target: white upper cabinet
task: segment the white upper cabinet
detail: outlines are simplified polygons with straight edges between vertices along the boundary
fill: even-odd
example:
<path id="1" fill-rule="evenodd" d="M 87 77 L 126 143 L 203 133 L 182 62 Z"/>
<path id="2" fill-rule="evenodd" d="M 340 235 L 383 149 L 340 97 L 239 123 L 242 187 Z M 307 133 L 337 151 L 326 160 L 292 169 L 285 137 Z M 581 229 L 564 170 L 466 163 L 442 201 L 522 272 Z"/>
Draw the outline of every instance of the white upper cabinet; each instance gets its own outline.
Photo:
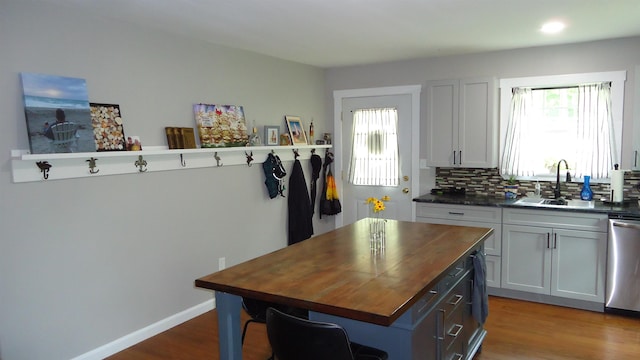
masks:
<path id="1" fill-rule="evenodd" d="M 426 119 L 427 123 L 427 166 L 454 167 L 488 168 L 497 166 L 497 90 L 495 78 L 482 78 L 479 79 L 445 80 L 431 81 L 427 83 Z"/>

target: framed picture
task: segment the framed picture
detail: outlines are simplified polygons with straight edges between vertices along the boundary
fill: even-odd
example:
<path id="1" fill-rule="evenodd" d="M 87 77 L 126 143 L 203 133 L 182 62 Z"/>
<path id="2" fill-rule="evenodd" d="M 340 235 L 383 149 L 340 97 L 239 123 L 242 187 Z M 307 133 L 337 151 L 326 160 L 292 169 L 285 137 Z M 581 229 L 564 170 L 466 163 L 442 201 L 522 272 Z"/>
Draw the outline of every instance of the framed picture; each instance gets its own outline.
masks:
<path id="1" fill-rule="evenodd" d="M 198 134 L 202 148 L 229 147 L 246 146 L 249 136 L 247 130 L 243 107 L 238 105 L 195 104 L 193 108 L 196 121 Z"/>
<path id="2" fill-rule="evenodd" d="M 291 145 L 290 136 L 287 132 L 286 134 L 281 134 L 280 137 L 280 145 L 282 146 L 286 146 Z"/>
<path id="3" fill-rule="evenodd" d="M 301 121 L 300 117 L 296 116 L 291 116 L 287 115 L 285 118 L 289 132 L 291 140 L 292 145 L 307 145 L 308 143 L 302 122 Z"/>
<path id="4" fill-rule="evenodd" d="M 264 126 L 264 141 L 265 145 L 279 145 L 279 127 L 275 126 Z"/>
<path id="5" fill-rule="evenodd" d="M 110 104 L 90 103 L 91 118 L 95 142 L 97 151 L 125 151 L 126 149 L 124 130 L 119 105 L 115 104 Z"/>
<path id="6" fill-rule="evenodd" d="M 26 120 L 31 154 L 82 152 L 95 152 L 96 148 L 91 117 L 86 81 L 82 79 L 43 74 L 27 73 L 20 73 L 21 77 L 23 92 L 24 109 Z"/>
<path id="7" fill-rule="evenodd" d="M 127 136 L 126 149 L 128 151 L 141 151 L 142 149 L 141 141 L 139 136 Z"/>

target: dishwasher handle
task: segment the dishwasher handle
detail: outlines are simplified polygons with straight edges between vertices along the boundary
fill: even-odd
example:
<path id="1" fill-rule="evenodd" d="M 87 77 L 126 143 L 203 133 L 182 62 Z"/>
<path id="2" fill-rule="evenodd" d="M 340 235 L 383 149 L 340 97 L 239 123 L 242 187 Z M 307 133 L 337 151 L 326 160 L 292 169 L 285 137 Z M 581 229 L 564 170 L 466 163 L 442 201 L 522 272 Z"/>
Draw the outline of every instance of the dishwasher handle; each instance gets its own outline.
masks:
<path id="1" fill-rule="evenodd" d="M 612 222 L 612 225 L 615 227 L 630 228 L 628 229 L 640 230 L 640 225 L 632 223 L 626 222 Z"/>

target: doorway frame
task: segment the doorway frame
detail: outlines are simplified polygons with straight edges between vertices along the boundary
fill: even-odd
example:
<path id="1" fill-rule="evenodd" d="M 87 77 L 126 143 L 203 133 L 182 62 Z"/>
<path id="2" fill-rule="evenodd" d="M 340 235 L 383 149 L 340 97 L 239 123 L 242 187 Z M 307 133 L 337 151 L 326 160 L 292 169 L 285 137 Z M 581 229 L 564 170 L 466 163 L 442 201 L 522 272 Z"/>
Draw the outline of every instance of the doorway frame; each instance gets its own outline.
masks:
<path id="1" fill-rule="evenodd" d="M 343 184 L 344 166 L 342 159 L 343 150 L 342 145 L 343 138 L 342 133 L 342 118 L 343 108 L 342 103 L 345 98 L 353 98 L 378 96 L 411 95 L 411 160 L 411 193 L 414 197 L 419 191 L 419 160 L 420 96 L 423 85 L 407 85 L 405 86 L 395 86 L 368 88 L 340 90 L 334 90 L 333 94 L 334 102 L 334 124 L 333 145 L 335 169 L 335 173 L 340 175 L 335 178 L 339 194 L 339 198 L 344 198 L 344 188 Z M 340 213 L 335 216 L 335 228 L 343 226 L 343 214 Z M 412 221 L 416 220 L 416 207 L 413 203 L 412 210 Z"/>

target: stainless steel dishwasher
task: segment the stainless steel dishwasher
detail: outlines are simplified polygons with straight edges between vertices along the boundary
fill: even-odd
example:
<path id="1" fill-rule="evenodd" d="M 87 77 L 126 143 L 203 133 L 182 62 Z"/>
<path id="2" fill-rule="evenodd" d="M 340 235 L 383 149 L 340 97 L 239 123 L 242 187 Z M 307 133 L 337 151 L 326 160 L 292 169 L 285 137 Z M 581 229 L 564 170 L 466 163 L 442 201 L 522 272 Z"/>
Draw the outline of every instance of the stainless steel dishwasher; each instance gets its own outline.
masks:
<path id="1" fill-rule="evenodd" d="M 617 216 L 611 215 L 609 219 L 606 296 L 605 311 L 610 312 L 616 312 L 636 316 L 640 316 L 640 217 Z"/>

